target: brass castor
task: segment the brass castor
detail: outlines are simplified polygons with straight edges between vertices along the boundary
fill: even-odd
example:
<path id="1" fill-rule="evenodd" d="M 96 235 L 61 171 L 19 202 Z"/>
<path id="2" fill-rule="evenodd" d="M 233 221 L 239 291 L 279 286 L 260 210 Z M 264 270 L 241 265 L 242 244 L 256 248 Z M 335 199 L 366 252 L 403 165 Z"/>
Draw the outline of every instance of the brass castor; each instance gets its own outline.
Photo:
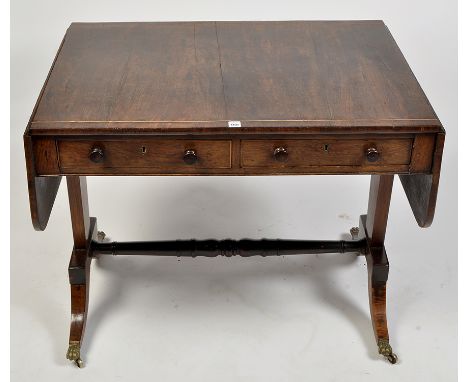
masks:
<path id="1" fill-rule="evenodd" d="M 398 360 L 398 359 L 397 355 L 393 353 L 391 345 L 389 343 L 388 339 L 379 339 L 377 344 L 378 348 L 379 354 L 383 355 L 391 364 L 396 364 Z"/>
<path id="2" fill-rule="evenodd" d="M 106 234 L 102 231 L 98 231 L 97 234 L 97 238 L 99 242 L 104 242 L 104 241 L 106 238 Z"/>
<path id="3" fill-rule="evenodd" d="M 357 227 L 352 227 L 350 230 L 350 235 L 351 233 L 352 240 L 357 240 L 358 238 L 359 232 L 359 228 Z"/>
<path id="4" fill-rule="evenodd" d="M 78 368 L 83 368 L 84 366 L 84 364 L 82 360 L 80 359 L 82 358 L 78 358 L 78 359 L 74 361 Z"/>
<path id="5" fill-rule="evenodd" d="M 80 344 L 77 342 L 73 342 L 69 344 L 68 352 L 67 350 L 66 358 L 74 362 L 79 368 L 83 368 L 84 364 L 81 358 L 80 357 Z"/>
<path id="6" fill-rule="evenodd" d="M 398 356 L 397 358 L 396 354 L 392 353 L 391 355 L 387 356 L 386 357 L 388 361 L 392 364 L 396 364 L 398 360 Z"/>

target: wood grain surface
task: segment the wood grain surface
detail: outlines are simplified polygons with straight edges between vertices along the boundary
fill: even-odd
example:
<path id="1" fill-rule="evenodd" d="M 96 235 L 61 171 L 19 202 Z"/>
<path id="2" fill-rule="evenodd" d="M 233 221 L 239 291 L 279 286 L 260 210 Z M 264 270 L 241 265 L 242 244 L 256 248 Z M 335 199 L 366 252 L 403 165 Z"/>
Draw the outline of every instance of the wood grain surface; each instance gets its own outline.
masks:
<path id="1" fill-rule="evenodd" d="M 241 162 L 243 167 L 267 167 L 272 168 L 297 166 L 302 167 L 322 165 L 327 166 L 339 165 L 344 166 L 364 166 L 373 164 L 367 161 L 365 153 L 367 148 L 374 147 L 378 149 L 381 157 L 374 164 L 382 165 L 395 164 L 406 164 L 410 163 L 412 139 L 388 139 L 384 140 L 360 139 L 299 139 L 295 140 L 279 139 L 242 140 L 241 145 Z M 277 162 L 273 156 L 274 149 L 280 147 L 287 149 L 288 157 L 285 162 Z"/>
<path id="2" fill-rule="evenodd" d="M 67 140 L 59 141 L 60 165 L 63 170 L 81 168 L 88 168 L 93 171 L 105 168 L 115 168 L 119 169 L 132 168 L 151 168 L 155 171 L 170 168 L 188 168 L 195 169 L 212 168 L 227 169 L 231 167 L 231 142 L 227 140 L 155 140 L 127 139 L 125 140 L 107 140 L 103 141 L 87 140 L 73 141 Z M 89 153 L 93 147 L 101 147 L 104 153 L 104 160 L 100 163 L 93 163 L 89 158 Z M 197 161 L 192 164 L 186 164 L 183 160 L 185 150 L 192 150 L 196 153 Z"/>
<path id="3" fill-rule="evenodd" d="M 326 132 L 357 131 L 439 132 L 443 128 L 387 28 L 382 21 L 287 21 L 281 22 L 199 22 L 155 23 L 73 23 L 67 33 L 30 125 L 30 134 L 102 134 L 119 132 L 202 131 L 245 132 L 293 132 L 297 129 Z M 242 127 L 227 127 L 230 120 L 241 120 Z"/>

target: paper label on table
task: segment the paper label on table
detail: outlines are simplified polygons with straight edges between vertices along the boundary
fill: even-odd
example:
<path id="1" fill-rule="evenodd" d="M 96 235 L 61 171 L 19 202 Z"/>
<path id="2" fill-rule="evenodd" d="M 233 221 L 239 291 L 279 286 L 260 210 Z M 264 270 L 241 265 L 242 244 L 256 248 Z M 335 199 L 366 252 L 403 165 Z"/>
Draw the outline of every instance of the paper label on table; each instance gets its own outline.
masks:
<path id="1" fill-rule="evenodd" d="M 239 121 L 228 121 L 228 127 L 241 127 L 241 122 Z"/>

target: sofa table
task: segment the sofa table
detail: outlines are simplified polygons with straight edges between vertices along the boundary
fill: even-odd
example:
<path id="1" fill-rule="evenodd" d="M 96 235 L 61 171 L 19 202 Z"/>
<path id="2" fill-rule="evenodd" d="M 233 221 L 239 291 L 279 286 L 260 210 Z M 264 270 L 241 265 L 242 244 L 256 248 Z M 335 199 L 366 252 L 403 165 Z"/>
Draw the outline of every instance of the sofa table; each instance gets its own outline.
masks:
<path id="1" fill-rule="evenodd" d="M 390 345 L 386 317 L 386 285 L 389 268 L 384 242 L 394 175 L 399 176 L 417 222 L 422 228 L 430 225 L 434 216 L 445 131 L 386 26 L 382 21 L 284 21 L 276 22 L 73 23 L 67 31 L 39 97 L 24 135 L 24 141 L 31 215 L 35 230 L 45 230 L 62 176 L 67 180 L 74 244 L 68 271 L 71 288 L 71 325 L 67 357 L 81 367 L 80 349 L 86 324 L 91 258 L 105 255 L 244 256 L 325 253 L 356 253 L 366 256 L 369 279 L 370 314 L 379 353 L 393 363 L 398 360 Z M 351 240 L 333 241 L 301 240 L 189 240 L 141 242 L 107 242 L 97 228 L 96 219 L 89 216 L 85 176 L 134 175 L 148 176 L 177 175 L 299 175 L 340 174 L 371 175 L 368 209 L 357 227 L 351 228 Z"/>

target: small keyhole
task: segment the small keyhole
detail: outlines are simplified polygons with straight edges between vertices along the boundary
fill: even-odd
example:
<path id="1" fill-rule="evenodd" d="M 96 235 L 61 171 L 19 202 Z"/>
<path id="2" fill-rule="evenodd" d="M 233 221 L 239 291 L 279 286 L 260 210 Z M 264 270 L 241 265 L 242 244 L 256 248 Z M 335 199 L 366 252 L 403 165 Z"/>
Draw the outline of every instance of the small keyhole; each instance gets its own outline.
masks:
<path id="1" fill-rule="evenodd" d="M 144 146 L 142 146 L 141 149 L 142 154 L 145 154 L 146 152 L 146 147 Z"/>
<path id="2" fill-rule="evenodd" d="M 327 152 L 328 152 L 329 146 L 330 145 L 326 144 L 324 146 L 324 151 Z"/>

